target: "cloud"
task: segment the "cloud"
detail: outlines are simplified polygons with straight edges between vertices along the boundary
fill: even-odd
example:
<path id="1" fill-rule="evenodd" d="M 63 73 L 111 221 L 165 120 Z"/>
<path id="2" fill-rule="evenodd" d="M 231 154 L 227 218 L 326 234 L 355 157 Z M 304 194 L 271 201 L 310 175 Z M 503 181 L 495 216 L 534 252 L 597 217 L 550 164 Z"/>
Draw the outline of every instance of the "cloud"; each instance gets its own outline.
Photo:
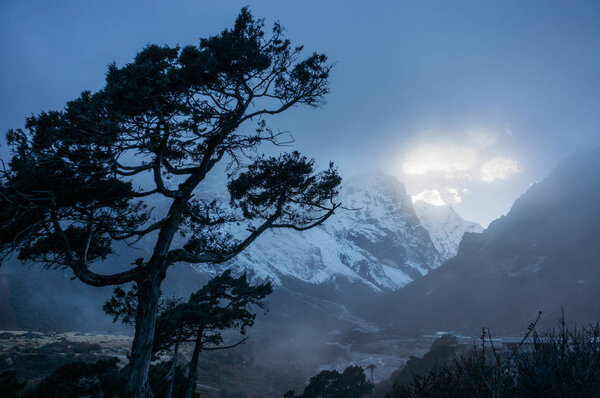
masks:
<path id="1" fill-rule="evenodd" d="M 412 151 L 408 154 L 405 161 L 402 166 L 402 171 L 408 175 L 421 175 L 433 172 L 443 174 L 448 178 L 458 178 L 466 176 L 470 170 L 474 169 L 477 164 L 476 150 L 472 147 L 446 143 L 438 143 L 419 147 Z"/>
<path id="2" fill-rule="evenodd" d="M 470 191 L 466 188 L 461 190 L 453 187 L 446 187 L 440 190 L 434 188 L 430 189 L 426 189 L 416 195 L 411 196 L 413 203 L 420 200 L 436 206 L 443 206 L 449 204 L 457 204 L 462 202 L 464 196 L 469 195 Z"/>
<path id="3" fill-rule="evenodd" d="M 431 204 L 437 206 L 443 206 L 447 204 L 442 200 L 440 192 L 436 189 L 427 189 L 412 197 L 412 202 L 414 203 L 420 200 Z"/>
<path id="4" fill-rule="evenodd" d="M 436 181 L 435 186 L 441 199 L 447 203 L 460 203 L 466 192 L 450 187 L 443 188 L 441 180 L 460 180 L 462 185 L 468 181 L 482 181 L 488 183 L 498 180 L 504 180 L 515 174 L 522 173 L 522 168 L 517 161 L 494 150 L 495 154 L 491 154 L 489 147 L 495 146 L 500 138 L 500 134 L 490 132 L 480 128 L 476 128 L 449 135 L 441 140 L 426 143 L 416 147 L 405 155 L 401 167 L 401 172 L 407 176 L 414 176 L 426 178 L 423 182 L 429 181 L 428 185 Z M 457 182 L 446 181 L 446 184 L 453 184 Z M 513 134 L 511 130 L 506 130 L 508 134 Z"/>
<path id="5" fill-rule="evenodd" d="M 446 193 L 445 197 L 446 201 L 447 202 L 455 204 L 461 203 L 463 198 L 458 189 L 451 187 L 447 188 L 445 188 L 445 193 Z"/>
<path id="6" fill-rule="evenodd" d="M 502 157 L 496 157 L 482 164 L 479 169 L 481 181 L 487 182 L 491 182 L 499 179 L 502 180 L 506 179 L 514 174 L 521 173 L 522 169 L 516 160 Z"/>

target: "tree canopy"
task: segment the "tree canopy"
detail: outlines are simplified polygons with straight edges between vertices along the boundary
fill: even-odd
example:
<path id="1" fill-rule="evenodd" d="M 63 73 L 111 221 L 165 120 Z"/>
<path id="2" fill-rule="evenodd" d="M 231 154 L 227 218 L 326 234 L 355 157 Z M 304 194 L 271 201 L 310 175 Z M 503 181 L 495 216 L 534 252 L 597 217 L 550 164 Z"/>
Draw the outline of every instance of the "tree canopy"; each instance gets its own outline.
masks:
<path id="1" fill-rule="evenodd" d="M 230 260 L 266 229 L 287 227 L 305 229 L 331 214 L 337 205 L 333 201 L 340 179 L 333 166 L 322 172 L 315 172 L 314 162 L 296 152 L 274 157 L 254 156 L 251 150 L 264 142 L 281 143 L 281 134 L 273 132 L 267 125 L 265 117 L 282 112 L 295 105 L 319 106 L 328 90 L 329 66 L 324 55 L 316 53 L 298 61 L 302 47 L 292 47 L 279 24 L 275 24 L 271 38 L 265 38 L 262 20 L 255 20 L 247 9 L 242 9 L 233 29 L 201 41 L 198 46 L 175 47 L 150 45 L 137 54 L 134 61 L 122 67 L 110 65 L 105 87 L 96 93 L 84 92 L 61 111 L 46 111 L 28 118 L 24 129 L 10 130 L 6 136 L 13 155 L 2 175 L 0 242 L 4 253 L 17 251 L 20 259 L 41 262 L 50 267 L 70 267 L 84 283 L 95 285 L 120 284 L 140 279 L 147 259 L 136 268 L 112 275 L 98 275 L 88 268 L 113 253 L 114 241 L 134 242 L 155 231 L 186 230 L 187 242 L 183 247 L 170 249 L 170 242 L 157 242 L 155 255 L 161 255 L 163 268 L 177 262 L 215 263 Z M 224 159 L 230 162 L 229 185 L 232 206 L 240 212 L 225 211 L 222 203 L 195 198 L 193 192 L 217 163 Z M 249 221 L 247 236 L 237 238 L 234 245 L 208 241 L 206 232 L 227 223 Z M 168 214 L 154 214 L 139 197 L 162 196 L 174 203 Z M 236 130 L 246 121 L 255 121 L 254 131 L 241 133 Z M 140 184 L 149 176 L 153 184 Z"/>
<path id="2" fill-rule="evenodd" d="M 253 326 L 256 316 L 252 307 L 265 309 L 264 298 L 273 291 L 270 282 L 254 286 L 249 283 L 245 273 L 237 277 L 232 276 L 231 271 L 227 270 L 222 274 L 213 278 L 204 286 L 192 294 L 187 302 L 181 302 L 166 308 L 162 311 L 157 320 L 157 333 L 155 341 L 155 350 L 159 351 L 172 346 L 177 341 L 194 341 L 203 349 L 209 349 L 218 348 L 223 342 L 222 331 L 230 329 L 238 329 L 241 335 L 246 334 L 246 329 Z"/>
<path id="3" fill-rule="evenodd" d="M 148 45 L 125 66 L 109 65 L 104 87 L 96 92 L 85 91 L 59 111 L 45 111 L 27 118 L 24 128 L 9 131 L 6 138 L 12 154 L 0 176 L 0 253 L 4 258 L 14 253 L 23 261 L 39 262 L 50 268 L 69 268 L 82 282 L 95 286 L 119 285 L 135 281 L 137 288 L 136 330 L 131 355 L 131 375 L 126 388 L 126 396 L 149 397 L 148 374 L 160 288 L 169 267 L 180 262 L 210 265 L 230 261 L 269 228 L 309 229 L 326 221 L 340 206 L 336 199 L 341 179 L 334 166 L 318 172 L 313 161 L 296 152 L 269 157 L 258 154 L 262 143 L 287 144 L 286 135 L 270 128 L 266 119 L 298 105 L 317 107 L 324 103 L 331 67 L 325 55 L 316 52 L 302 58 L 302 46 L 294 46 L 283 36 L 283 27 L 276 22 L 268 36 L 265 32 L 263 20 L 255 19 L 247 8 L 241 10 L 232 28 L 188 46 Z M 104 260 L 114 255 L 117 241 L 132 245 L 142 240 L 151 248 L 151 253 L 135 260 L 131 266 L 117 272 L 107 272 Z M 207 197 L 205 178 L 221 163 L 226 165 L 222 180 L 227 182 L 230 201 Z M 148 205 L 148 201 L 168 204 L 164 212 Z"/>

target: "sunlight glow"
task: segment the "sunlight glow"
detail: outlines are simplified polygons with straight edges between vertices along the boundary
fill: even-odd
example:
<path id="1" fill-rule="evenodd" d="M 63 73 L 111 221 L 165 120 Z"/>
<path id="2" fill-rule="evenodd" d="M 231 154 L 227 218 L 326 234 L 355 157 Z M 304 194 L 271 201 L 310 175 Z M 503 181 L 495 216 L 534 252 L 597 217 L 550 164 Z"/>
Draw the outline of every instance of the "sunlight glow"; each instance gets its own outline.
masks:
<path id="1" fill-rule="evenodd" d="M 421 146 L 409 153 L 402 167 L 402 171 L 408 175 L 421 175 L 432 172 L 442 173 L 449 178 L 457 178 L 464 177 L 467 172 L 475 167 L 477 163 L 476 149 L 470 147 L 452 144 L 433 144 L 431 145 Z"/>
<path id="2" fill-rule="evenodd" d="M 447 204 L 442 200 L 440 192 L 436 189 L 426 189 L 418 194 L 411 197 L 413 203 L 420 200 L 426 202 L 435 206 L 443 206 Z"/>
<path id="3" fill-rule="evenodd" d="M 517 161 L 513 159 L 501 157 L 496 157 L 481 165 L 480 168 L 480 179 L 485 182 L 491 182 L 498 179 L 503 180 L 514 174 L 517 174 L 523 172 Z"/>

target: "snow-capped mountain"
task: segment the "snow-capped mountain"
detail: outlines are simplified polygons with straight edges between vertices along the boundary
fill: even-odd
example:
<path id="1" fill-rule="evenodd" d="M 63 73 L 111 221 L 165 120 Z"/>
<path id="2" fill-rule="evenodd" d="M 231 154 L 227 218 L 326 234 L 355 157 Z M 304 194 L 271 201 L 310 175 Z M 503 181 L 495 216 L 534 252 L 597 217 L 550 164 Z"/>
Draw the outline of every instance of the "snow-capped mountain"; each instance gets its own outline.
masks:
<path id="1" fill-rule="evenodd" d="M 448 260 L 456 255 L 462 237 L 467 232 L 479 233 L 483 231 L 483 227 L 479 224 L 474 222 L 462 219 L 450 205 L 438 206 L 419 200 L 413 204 L 414 210 L 421 224 L 429 233 L 435 247 L 444 261 Z"/>
<path id="2" fill-rule="evenodd" d="M 428 232 L 415 213 L 411 198 L 401 183 L 392 177 L 381 174 L 370 174 L 365 176 L 344 179 L 340 199 L 347 210 L 340 209 L 321 226 L 302 232 L 287 230 L 268 231 L 230 263 L 220 267 L 209 265 L 195 270 L 183 264 L 171 268 L 163 287 L 166 294 L 184 297 L 199 287 L 212 275 L 229 266 L 239 273 L 245 270 L 256 280 L 271 280 L 278 286 L 270 300 L 275 312 L 288 316 L 295 307 L 294 318 L 326 316 L 348 321 L 352 308 L 383 291 L 398 289 L 438 267 L 443 260 Z M 7 297 L 0 297 L 0 314 L 11 327 L 42 327 L 110 328 L 110 320 L 103 317 L 101 307 L 113 288 L 92 288 L 72 279 L 71 275 L 24 267 L 15 262 L 0 275 L 0 285 L 12 296 L 18 296 L 22 307 L 12 309 Z M 139 244 L 135 249 L 122 245 L 117 248 L 119 254 L 115 261 L 107 262 L 106 267 L 117 267 L 140 256 L 150 256 L 152 241 L 149 245 Z M 202 193 L 211 198 L 220 198 L 227 204 L 228 198 L 221 173 L 203 187 Z M 79 313 L 76 323 L 52 315 L 58 307 L 61 313 Z M 159 210 L 164 210 L 165 203 L 149 203 Z M 451 218 L 447 223 L 460 222 L 460 218 Z M 433 232 L 436 226 L 433 218 L 430 227 Z M 360 321 L 352 320 L 353 327 L 360 325 Z M 95 319 L 108 320 L 103 323 Z"/>
<path id="3" fill-rule="evenodd" d="M 397 289 L 422 276 L 438 266 L 443 260 L 427 230 L 420 222 L 414 211 L 411 198 L 402 184 L 393 177 L 377 173 L 344 180 L 340 198 L 346 210 L 340 210 L 323 225 L 307 231 L 279 230 L 267 232 L 227 266 L 237 269 L 244 269 L 255 278 L 273 280 L 277 285 L 290 278 L 314 284 L 336 281 L 339 277 L 354 282 L 362 282 L 375 290 L 386 289 Z M 457 217 L 443 220 L 449 224 L 441 229 L 463 228 L 462 220 Z M 459 226 L 450 225 L 455 221 Z"/>

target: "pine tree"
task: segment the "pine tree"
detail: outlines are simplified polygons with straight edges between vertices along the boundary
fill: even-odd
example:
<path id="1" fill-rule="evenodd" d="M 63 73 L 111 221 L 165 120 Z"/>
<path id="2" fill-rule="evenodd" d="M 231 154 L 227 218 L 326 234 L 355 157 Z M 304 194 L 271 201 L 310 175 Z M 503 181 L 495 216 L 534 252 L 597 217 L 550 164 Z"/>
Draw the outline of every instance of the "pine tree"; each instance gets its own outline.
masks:
<path id="1" fill-rule="evenodd" d="M 374 385 L 368 381 L 362 367 L 353 365 L 348 367 L 341 373 L 336 370 L 325 370 L 312 377 L 301 395 L 295 398 L 358 398 L 371 395 Z M 285 395 L 293 396 L 294 391 L 290 391 Z"/>
<path id="2" fill-rule="evenodd" d="M 4 168 L 0 184 L 0 247 L 4 258 L 15 252 L 20 260 L 41 263 L 50 268 L 69 268 L 80 281 L 93 286 L 119 285 L 134 282 L 137 288 L 136 328 L 130 356 L 130 373 L 125 389 L 125 397 L 151 397 L 148 378 L 161 285 L 168 268 L 178 263 L 212 264 L 230 261 L 269 228 L 291 228 L 302 231 L 323 223 L 341 205 L 335 201 L 341 179 L 333 166 L 319 173 L 313 162 L 295 151 L 272 157 L 258 156 L 256 150 L 265 143 L 282 144 L 285 136 L 269 127 L 266 119 L 298 105 L 321 106 L 327 93 L 330 68 L 325 55 L 315 53 L 301 60 L 302 49 L 283 37 L 283 28 L 276 22 L 270 35 L 265 35 L 263 21 L 255 19 L 245 7 L 240 13 L 233 28 L 201 41 L 197 46 L 176 47 L 149 45 L 137 54 L 132 62 L 122 67 L 113 64 L 108 69 L 105 86 L 96 93 L 85 91 L 61 111 L 47 111 L 28 117 L 24 129 L 10 130 L 6 136 L 13 156 Z M 109 273 L 101 266 L 114 254 L 116 242 L 132 243 L 142 241 L 152 247 L 152 253 L 121 272 Z M 226 176 L 231 206 L 205 196 L 202 183 L 218 164 L 228 164 Z M 146 205 L 147 198 L 169 204 L 164 215 Z M 245 224 L 246 232 L 232 237 L 227 225 Z M 184 244 L 174 239 L 183 235 Z"/>
<path id="3" fill-rule="evenodd" d="M 187 302 L 176 298 L 163 299 L 160 303 L 160 310 L 157 320 L 153 350 L 153 354 L 165 353 L 173 348 L 170 371 L 168 375 L 167 397 L 171 396 L 178 352 L 181 343 L 194 342 L 193 356 L 188 365 L 188 376 L 186 398 L 192 397 L 197 376 L 197 368 L 200 352 L 233 348 L 244 342 L 247 336 L 232 344 L 224 344 L 223 331 L 236 329 L 244 336 L 248 328 L 253 326 L 256 315 L 252 310 L 259 308 L 265 309 L 264 298 L 272 292 L 272 285 L 268 282 L 254 286 L 249 284 L 245 273 L 237 277 L 233 277 L 230 270 L 226 270 L 224 273 L 209 280 L 206 285 L 192 294 Z M 104 311 L 113 317 L 113 321 L 120 321 L 125 324 L 131 324 L 133 320 L 130 314 L 135 313 L 137 304 L 134 286 L 128 293 L 118 286 L 111 298 L 103 307 Z"/>
<path id="4" fill-rule="evenodd" d="M 256 316 L 251 307 L 265 308 L 262 300 L 273 290 L 270 283 L 253 286 L 248 283 L 245 273 L 237 278 L 232 276 L 228 269 L 225 273 L 210 280 L 203 288 L 192 294 L 188 302 L 179 305 L 171 312 L 166 313 L 164 320 L 161 324 L 168 323 L 175 327 L 159 327 L 157 346 L 163 348 L 183 342 L 194 342 L 194 348 L 191 360 L 188 367 L 188 382 L 185 398 L 191 398 L 196 384 L 198 364 L 200 352 L 232 348 L 244 342 L 246 337 L 232 344 L 225 344 L 222 332 L 226 330 L 237 329 L 242 335 L 246 334 L 247 328 L 252 327 Z"/>

